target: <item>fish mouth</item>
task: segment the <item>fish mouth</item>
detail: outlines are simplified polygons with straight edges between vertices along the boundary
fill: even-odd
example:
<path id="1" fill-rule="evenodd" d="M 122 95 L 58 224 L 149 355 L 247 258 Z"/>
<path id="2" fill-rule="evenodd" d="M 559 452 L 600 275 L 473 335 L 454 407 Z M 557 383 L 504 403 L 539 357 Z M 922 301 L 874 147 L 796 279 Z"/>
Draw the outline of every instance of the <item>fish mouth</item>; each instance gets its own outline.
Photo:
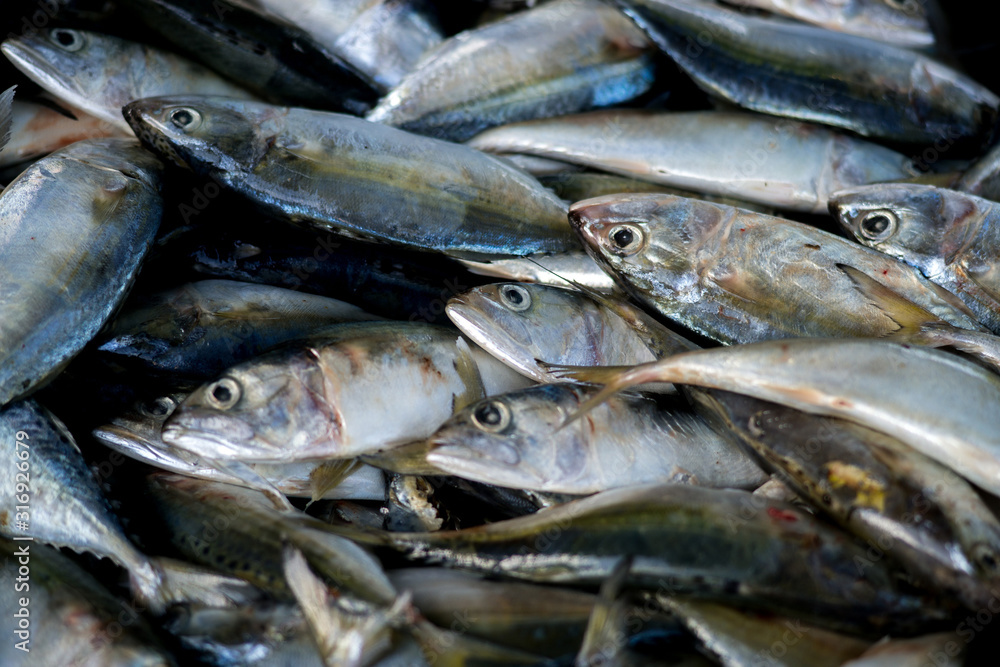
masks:
<path id="1" fill-rule="evenodd" d="M 244 422 L 237 420 L 226 420 L 226 424 L 220 426 L 218 430 L 201 427 L 194 427 L 176 423 L 168 423 L 163 426 L 161 436 L 164 443 L 192 453 L 209 458 L 226 460 L 231 459 L 253 458 L 255 451 L 259 454 L 259 447 L 255 445 L 256 441 L 254 430 Z"/>
<path id="2" fill-rule="evenodd" d="M 79 88 L 77 81 L 70 77 L 65 77 L 49 63 L 42 51 L 15 37 L 4 41 L 0 47 L 0 51 L 20 70 L 46 90 L 55 89 L 63 91 L 60 96 L 70 93 L 69 98 L 77 97 L 69 100 L 73 105 L 82 108 L 81 101 L 85 104 L 86 96 L 84 91 Z"/>

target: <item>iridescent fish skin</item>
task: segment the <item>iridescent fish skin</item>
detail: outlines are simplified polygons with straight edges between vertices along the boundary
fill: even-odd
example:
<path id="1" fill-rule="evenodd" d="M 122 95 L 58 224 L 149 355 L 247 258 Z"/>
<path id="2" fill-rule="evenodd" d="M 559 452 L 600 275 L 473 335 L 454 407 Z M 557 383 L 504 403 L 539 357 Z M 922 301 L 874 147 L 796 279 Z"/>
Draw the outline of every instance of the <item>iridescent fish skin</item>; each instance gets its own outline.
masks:
<path id="1" fill-rule="evenodd" d="M 648 38 L 615 8 L 596 0 L 556 0 L 496 22 L 453 36 L 428 53 L 415 69 L 368 114 L 367 119 L 419 133 L 461 142 L 487 127 L 534 118 L 559 115 L 620 103 L 644 93 L 653 82 L 652 45 Z"/>
<path id="2" fill-rule="evenodd" d="M 689 389 L 700 411 L 719 427 L 736 434 L 746 446 L 754 451 L 768 470 L 773 471 L 816 507 L 865 541 L 890 544 L 893 558 L 924 586 L 960 600 L 971 610 L 989 603 L 988 587 L 1000 581 L 1000 523 L 971 485 L 946 466 L 927 457 L 896 438 L 842 419 L 812 415 L 784 406 L 728 392 Z"/>
<path id="3" fill-rule="evenodd" d="M 930 145 L 944 137 L 976 143 L 989 142 L 997 118 L 1000 99 L 983 85 L 927 56 L 876 41 L 807 25 L 747 16 L 709 3 L 694 4 L 680 0 L 623 0 L 621 6 L 702 89 L 729 102 L 756 111 L 827 124 L 881 139 Z"/>
<path id="4" fill-rule="evenodd" d="M 140 138 L 154 149 L 250 199 L 274 217 L 376 241 L 396 243 L 462 257 L 505 257 L 579 249 L 566 220 L 566 205 L 532 177 L 502 161 L 460 145 L 416 135 L 346 115 L 208 97 L 186 96 L 145 99 L 129 104 L 123 112 Z"/>
<path id="5" fill-rule="evenodd" d="M 995 333 L 1000 333 L 1000 204 L 969 194 L 927 185 L 905 184 L 883 184 L 844 190 L 830 199 L 830 211 L 847 231 L 861 243 L 915 267 L 928 279 L 955 294 L 964 301 L 982 323 Z"/>
<path id="6" fill-rule="evenodd" d="M 470 140 L 467 145 L 496 154 L 520 153 L 552 158 L 661 185 L 745 200 L 772 207 L 806 212 L 825 213 L 829 195 L 837 190 L 860 184 L 909 178 L 916 174 L 909 158 L 895 151 L 815 124 L 736 111 L 705 111 L 683 112 L 613 109 L 507 125 L 488 130 Z"/>
<path id="7" fill-rule="evenodd" d="M 952 294 L 923 278 L 919 272 L 903 263 L 807 225 L 712 203 L 672 196 L 635 194 L 586 200 L 573 205 L 569 217 L 592 254 L 633 296 L 662 314 L 720 342 L 728 344 L 805 336 L 832 337 L 853 336 L 882 337 L 905 331 L 904 325 L 856 286 L 850 271 L 858 271 L 874 284 L 884 286 L 938 318 L 962 328 L 981 330 L 971 311 Z"/>
<path id="8" fill-rule="evenodd" d="M 927 0 L 904 0 L 900 2 L 889 2 L 882 0 L 726 0 L 727 3 L 739 7 L 752 7 L 787 16 L 828 29 L 860 36 L 911 49 L 931 50 L 936 42 L 929 15 L 925 7 Z"/>
<path id="9" fill-rule="evenodd" d="M 848 628 L 907 625 L 928 613 L 932 617 L 941 613 L 926 601 L 899 592 L 892 581 L 884 558 L 859 574 L 854 559 L 866 553 L 846 535 L 788 504 L 752 497 L 750 492 L 701 488 L 695 485 L 651 485 L 610 490 L 523 517 L 456 531 L 425 533 L 386 533 L 365 538 L 405 551 L 411 558 L 515 579 L 591 586 L 601 584 L 620 561 L 623 551 L 634 556 L 626 584 L 662 590 L 667 581 L 670 593 L 729 600 L 776 611 L 789 611 L 827 626 Z"/>
<path id="10" fill-rule="evenodd" d="M 102 139 L 77 142 L 35 163 L 10 184 L 0 196 L 0 406 L 31 391 L 48 380 L 95 336 L 125 297 L 160 224 L 163 204 L 159 191 L 162 165 L 132 139 Z"/>
<path id="11" fill-rule="evenodd" d="M 212 459 L 281 463 L 333 458 L 347 458 L 426 437 L 457 408 L 483 396 L 482 378 L 468 343 L 454 331 L 432 325 L 392 322 L 344 324 L 230 368 L 218 379 L 195 390 L 163 425 L 163 441 Z"/>
<path id="12" fill-rule="evenodd" d="M 538 382 L 550 382 L 555 379 L 540 362 L 583 366 L 596 365 L 633 365 L 698 347 L 626 302 L 607 300 L 603 303 L 579 291 L 527 283 L 501 283 L 474 288 L 447 301 L 446 312 L 454 324 L 467 336 L 500 360 Z"/>
<path id="13" fill-rule="evenodd" d="M 677 481 L 712 487 L 756 489 L 768 476 L 738 447 L 698 416 L 676 403 L 663 403 L 644 396 L 621 396 L 603 404 L 575 422 L 562 426 L 595 391 L 570 384 L 549 384 L 497 396 L 475 403 L 448 420 L 430 438 L 427 462 L 453 475 L 503 487 L 583 495 L 617 487 L 647 483 Z"/>
<path id="14" fill-rule="evenodd" d="M 8 38 L 0 47 L 4 55 L 31 79 L 57 98 L 98 118 L 124 133 L 131 134 L 131 129 L 122 117 L 121 108 L 129 102 L 142 98 L 181 93 L 216 95 L 249 100 L 256 99 L 252 94 L 208 69 L 175 54 L 110 35 L 67 28 L 55 29 Z"/>
<path id="15" fill-rule="evenodd" d="M 674 382 L 730 391 L 777 403 L 814 414 L 840 417 L 895 437 L 995 495 L 1000 495 L 1000 413 L 994 408 L 1000 400 L 1000 376 L 973 363 L 941 351 L 885 341 L 860 338 L 798 338 L 694 351 L 628 369 L 577 369 L 559 373 L 564 377 L 607 384 L 603 390 L 581 409 L 581 414 L 617 391 L 648 382 Z"/>
<path id="16" fill-rule="evenodd" d="M 382 319 L 344 301 L 270 286 L 222 280 L 206 280 L 187 284 L 130 302 L 124 311 L 116 317 L 108 332 L 98 338 L 98 349 L 120 363 L 129 364 L 148 372 L 165 374 L 204 381 L 217 375 L 228 367 L 251 358 L 280 343 L 307 336 L 311 331 L 342 322 Z"/>

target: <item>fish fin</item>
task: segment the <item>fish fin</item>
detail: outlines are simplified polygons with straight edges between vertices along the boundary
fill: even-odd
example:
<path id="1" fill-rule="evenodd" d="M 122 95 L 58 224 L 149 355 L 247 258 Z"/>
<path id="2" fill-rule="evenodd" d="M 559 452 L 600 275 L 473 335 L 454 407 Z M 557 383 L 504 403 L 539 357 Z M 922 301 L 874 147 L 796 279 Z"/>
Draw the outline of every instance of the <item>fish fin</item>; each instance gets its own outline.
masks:
<path id="1" fill-rule="evenodd" d="M 344 480 L 361 466 L 360 460 L 356 459 L 330 460 L 316 467 L 309 475 L 310 491 L 310 500 L 306 507 L 323 498 L 326 493 L 340 485 Z"/>
<path id="2" fill-rule="evenodd" d="M 559 428 L 563 428 L 577 420 L 621 390 L 649 381 L 644 378 L 650 364 L 632 367 L 628 366 L 596 366 L 592 367 L 552 364 L 536 359 L 537 363 L 556 377 L 584 383 L 602 384 L 605 386 L 593 396 L 581 404 L 576 412 L 566 418 Z M 656 381 L 655 377 L 650 381 Z"/>
<path id="3" fill-rule="evenodd" d="M 214 468 L 239 479 L 244 485 L 265 495 L 278 511 L 299 512 L 289 501 L 287 497 L 282 493 L 269 481 L 263 477 L 247 464 L 239 461 L 224 461 L 203 458 L 202 462 L 208 466 Z"/>
<path id="4" fill-rule="evenodd" d="M 0 153 L 11 138 L 11 129 L 13 116 L 12 103 L 15 91 L 17 86 L 15 85 L 4 91 L 0 96 Z"/>
<path id="5" fill-rule="evenodd" d="M 134 597 L 141 602 L 155 615 L 162 615 L 170 601 L 164 586 L 164 575 L 160 566 L 152 559 L 148 558 L 128 569 L 129 585 Z"/>
<path id="6" fill-rule="evenodd" d="M 906 299 L 893 290 L 852 266 L 838 263 L 836 266 L 855 284 L 855 288 L 899 327 L 885 337 L 889 338 L 920 343 L 921 326 L 933 322 L 943 322 L 941 319 L 918 305 Z"/>
<path id="7" fill-rule="evenodd" d="M 454 363 L 454 367 L 463 384 L 463 390 L 459 393 L 453 394 L 452 405 L 452 414 L 456 413 L 465 407 L 484 398 L 484 393 L 482 377 L 471 348 L 463 336 L 458 336 L 457 345 L 459 352 Z"/>
<path id="8" fill-rule="evenodd" d="M 162 574 L 162 598 L 168 606 L 176 604 L 199 605 L 215 607 L 239 607 L 248 605 L 260 600 L 264 595 L 262 591 L 246 581 L 187 563 L 166 558 L 151 558 Z"/>
<path id="9" fill-rule="evenodd" d="M 397 473 L 409 475 L 442 475 L 446 473 L 428 462 L 425 458 L 432 446 L 429 440 L 421 440 L 362 455 L 359 459 L 378 468 Z"/>
<path id="10" fill-rule="evenodd" d="M 632 566 L 633 556 L 622 557 L 609 576 L 601 585 L 596 602 L 590 615 L 580 649 L 575 660 L 576 667 L 585 667 L 595 664 L 617 664 L 615 658 L 624 646 L 622 629 L 625 609 L 619 602 L 619 595 Z"/>

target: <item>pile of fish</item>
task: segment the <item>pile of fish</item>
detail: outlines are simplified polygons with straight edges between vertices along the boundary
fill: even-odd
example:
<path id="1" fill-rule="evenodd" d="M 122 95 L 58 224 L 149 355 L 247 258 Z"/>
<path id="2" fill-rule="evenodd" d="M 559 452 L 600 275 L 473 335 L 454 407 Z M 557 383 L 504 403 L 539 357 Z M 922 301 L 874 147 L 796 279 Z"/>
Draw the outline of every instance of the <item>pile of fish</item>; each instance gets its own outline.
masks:
<path id="1" fill-rule="evenodd" d="M 59 666 L 776 665 L 835 666 L 996 664 L 1000 599 L 1000 138 L 1000 85 L 967 75 L 968 54 L 948 39 L 948 14 L 928 0 L 538 0 L 19 0 L 0 12 L 0 467 L 0 665 Z"/>

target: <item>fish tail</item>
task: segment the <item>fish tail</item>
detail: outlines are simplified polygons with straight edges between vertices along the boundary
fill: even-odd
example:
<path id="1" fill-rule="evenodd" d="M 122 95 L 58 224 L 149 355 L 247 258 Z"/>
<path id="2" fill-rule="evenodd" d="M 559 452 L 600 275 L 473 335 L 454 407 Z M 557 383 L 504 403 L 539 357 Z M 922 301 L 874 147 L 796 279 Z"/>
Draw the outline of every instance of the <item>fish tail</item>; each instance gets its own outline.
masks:
<path id="1" fill-rule="evenodd" d="M 580 382 L 599 384 L 604 384 L 603 388 L 581 405 L 575 413 L 566 418 L 561 426 L 567 426 L 623 389 L 650 381 L 656 381 L 655 377 L 647 379 L 653 365 L 658 362 L 633 367 L 625 366 L 603 366 L 591 367 L 548 364 L 540 360 L 535 361 L 558 377 Z"/>

